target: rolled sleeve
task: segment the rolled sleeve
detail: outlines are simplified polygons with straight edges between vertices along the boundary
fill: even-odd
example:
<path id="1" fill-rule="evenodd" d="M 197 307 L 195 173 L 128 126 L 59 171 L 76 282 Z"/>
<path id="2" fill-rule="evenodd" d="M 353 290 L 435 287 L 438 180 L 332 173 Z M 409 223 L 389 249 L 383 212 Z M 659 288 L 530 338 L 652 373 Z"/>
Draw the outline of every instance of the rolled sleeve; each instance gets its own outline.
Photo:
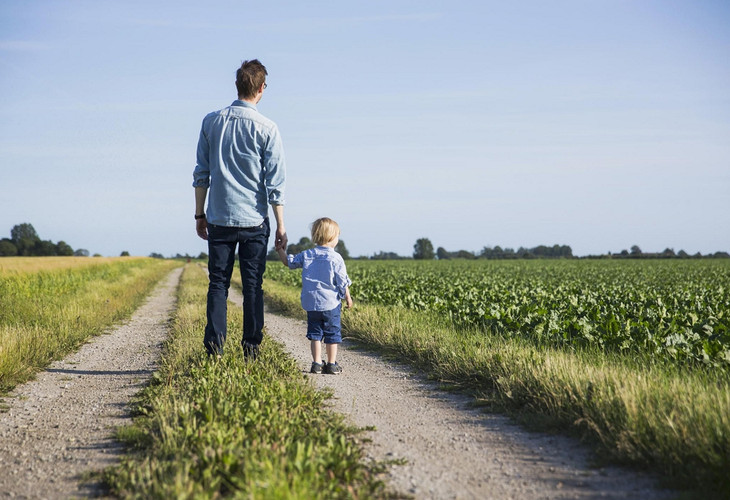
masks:
<path id="1" fill-rule="evenodd" d="M 201 129 L 200 135 L 197 148 L 197 162 L 193 174 L 193 187 L 210 187 L 209 147 L 210 148 L 208 139 L 203 129 Z"/>
<path id="2" fill-rule="evenodd" d="M 265 186 L 267 191 L 269 204 L 274 205 L 284 205 L 286 201 L 284 200 L 286 171 L 284 151 L 282 141 L 277 127 L 274 127 L 268 141 L 263 157 L 263 164 L 265 172 Z"/>

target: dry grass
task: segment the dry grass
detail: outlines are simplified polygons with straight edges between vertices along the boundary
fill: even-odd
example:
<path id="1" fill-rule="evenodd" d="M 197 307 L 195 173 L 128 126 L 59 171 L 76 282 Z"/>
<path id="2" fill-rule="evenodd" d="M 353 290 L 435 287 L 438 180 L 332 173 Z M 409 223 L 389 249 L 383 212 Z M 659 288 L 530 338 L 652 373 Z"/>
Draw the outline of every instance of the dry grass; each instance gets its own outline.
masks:
<path id="1" fill-rule="evenodd" d="M 123 261 L 137 259 L 144 259 L 144 257 L 36 257 L 2 257 L 0 260 L 0 276 L 11 273 L 32 273 L 40 271 L 56 271 L 66 269 L 108 264 L 119 261 Z"/>
<path id="2" fill-rule="evenodd" d="M 129 316 L 163 275 L 180 263 L 166 260 L 117 258 L 101 262 L 95 259 L 77 259 L 84 264 L 74 265 L 75 258 L 38 258 L 38 263 L 28 263 L 21 257 L 17 269 L 0 275 L 0 393 L 10 390 L 16 385 L 30 378 L 37 371 L 75 349 L 93 335 L 101 333 L 112 324 Z M 86 261 L 92 261 L 97 265 L 85 265 Z M 39 271 L 29 271 L 35 267 L 44 268 Z"/>

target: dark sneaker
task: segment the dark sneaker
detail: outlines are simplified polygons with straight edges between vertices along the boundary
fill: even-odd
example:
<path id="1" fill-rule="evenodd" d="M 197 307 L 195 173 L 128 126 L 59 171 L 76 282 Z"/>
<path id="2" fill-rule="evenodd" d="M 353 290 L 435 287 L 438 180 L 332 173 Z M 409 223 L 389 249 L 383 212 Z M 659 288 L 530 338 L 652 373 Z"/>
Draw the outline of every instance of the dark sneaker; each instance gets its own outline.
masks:
<path id="1" fill-rule="evenodd" d="M 342 373 L 342 369 L 336 362 L 334 363 L 327 363 L 324 367 L 323 372 L 326 374 L 332 374 L 336 375 Z"/>
<path id="2" fill-rule="evenodd" d="M 246 360 L 254 361 L 258 357 L 259 351 L 259 345 L 252 344 L 245 342 L 247 343 L 243 343 L 243 353 Z"/>
<path id="3" fill-rule="evenodd" d="M 324 363 L 319 363 L 313 362 L 311 366 L 310 373 L 317 374 L 321 374 L 323 370 Z"/>

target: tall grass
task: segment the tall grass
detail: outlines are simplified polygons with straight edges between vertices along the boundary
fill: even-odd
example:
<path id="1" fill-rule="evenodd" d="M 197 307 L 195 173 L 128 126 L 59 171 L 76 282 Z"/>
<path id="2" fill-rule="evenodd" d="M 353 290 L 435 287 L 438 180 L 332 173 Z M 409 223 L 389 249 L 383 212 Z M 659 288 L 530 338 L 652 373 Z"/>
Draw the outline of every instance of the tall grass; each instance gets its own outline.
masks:
<path id="1" fill-rule="evenodd" d="M 343 327 L 347 335 L 424 370 L 435 379 L 472 394 L 476 401 L 511 413 L 526 423 L 554 427 L 577 433 L 592 441 L 601 455 L 615 461 L 648 467 L 658 472 L 674 486 L 701 490 L 708 497 L 728 498 L 730 493 L 730 377 L 726 374 L 678 367 L 666 362 L 587 350 L 569 350 L 539 346 L 519 338 L 508 338 L 455 328 L 448 319 L 429 313 L 420 313 L 396 307 L 356 304 L 354 310 L 343 313 Z M 298 289 L 267 280 L 265 286 L 267 300 L 289 314 L 301 316 Z"/>
<path id="2" fill-rule="evenodd" d="M 205 316 L 207 278 L 198 265 L 187 265 L 182 278 L 177 310 L 160 369 L 137 403 L 134 426 L 120 429 L 118 436 L 136 449 L 120 466 L 109 469 L 104 476 L 114 495 L 127 498 L 235 498 L 258 499 L 365 498 L 383 497 L 383 485 L 374 478 L 375 469 L 362 464 L 363 455 L 354 430 L 344 425 L 341 417 L 326 410 L 326 396 L 307 383 L 292 359 L 286 356 L 279 345 L 265 338 L 260 357 L 253 363 L 244 361 L 240 347 L 242 320 L 241 308 L 229 307 L 229 338 L 223 358 L 207 358 L 202 344 Z"/>
<path id="3" fill-rule="evenodd" d="M 0 258 L 0 276 L 8 274 L 16 274 L 43 271 L 58 271 L 64 269 L 88 267 L 98 266 L 102 264 L 110 264 L 120 260 L 120 257 L 92 257 L 94 258 L 76 257 L 49 256 L 51 257 L 4 257 Z M 126 260 L 133 260 L 140 259 L 140 257 L 125 257 Z"/>
<path id="4" fill-rule="evenodd" d="M 101 333 L 112 324 L 130 316 L 156 283 L 179 262 L 145 258 L 134 259 L 124 258 L 107 259 L 53 258 L 36 257 L 0 259 L 3 267 L 0 277 L 0 394 L 31 378 L 34 373 L 77 348 L 91 336 Z"/>

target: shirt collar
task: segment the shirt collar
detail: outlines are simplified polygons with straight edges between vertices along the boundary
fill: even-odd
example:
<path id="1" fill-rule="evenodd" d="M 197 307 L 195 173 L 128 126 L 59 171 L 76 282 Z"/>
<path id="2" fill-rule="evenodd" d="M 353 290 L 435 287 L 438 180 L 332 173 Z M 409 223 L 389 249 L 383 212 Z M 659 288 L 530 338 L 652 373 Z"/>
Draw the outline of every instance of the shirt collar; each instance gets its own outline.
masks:
<path id="1" fill-rule="evenodd" d="M 334 248 L 330 247 L 317 245 L 316 248 L 321 250 L 330 251 L 334 251 Z"/>
<path id="2" fill-rule="evenodd" d="M 234 100 L 231 106 L 235 106 L 244 107 L 250 108 L 254 110 L 258 110 L 257 109 L 255 105 L 245 101 L 236 99 L 238 100 Z"/>

